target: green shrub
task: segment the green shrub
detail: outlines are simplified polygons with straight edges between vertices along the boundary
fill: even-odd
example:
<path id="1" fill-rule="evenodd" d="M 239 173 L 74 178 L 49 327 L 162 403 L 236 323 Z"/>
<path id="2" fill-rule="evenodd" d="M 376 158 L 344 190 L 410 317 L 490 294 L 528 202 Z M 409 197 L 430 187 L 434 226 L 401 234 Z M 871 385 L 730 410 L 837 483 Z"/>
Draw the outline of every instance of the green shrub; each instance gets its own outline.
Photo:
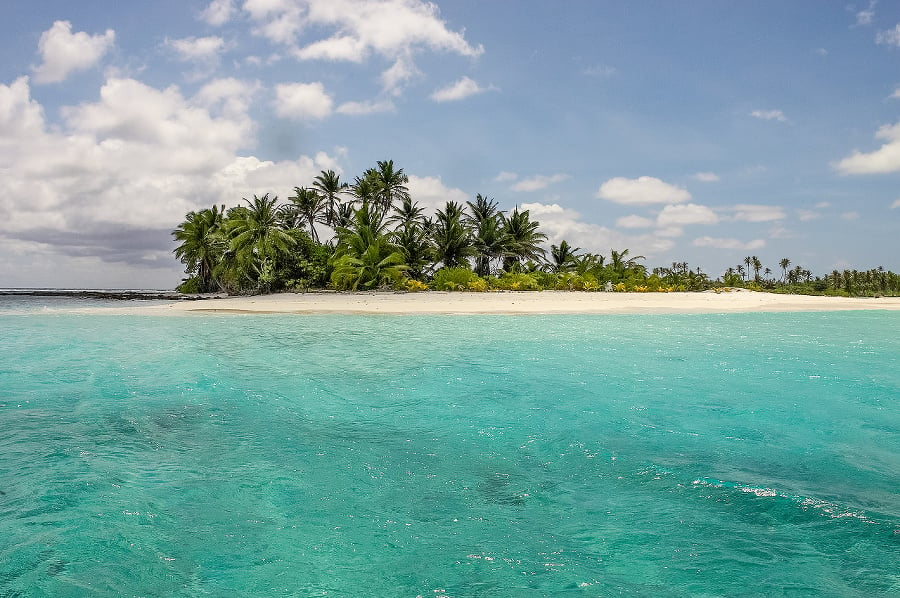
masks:
<path id="1" fill-rule="evenodd" d="M 176 287 L 176 291 L 180 293 L 187 294 L 195 294 L 199 293 L 199 277 L 193 276 L 184 280 Z"/>
<path id="2" fill-rule="evenodd" d="M 555 280 L 552 285 L 545 285 L 545 288 L 553 288 L 557 290 L 586 291 L 594 291 L 599 290 L 600 286 L 598 281 L 592 274 L 588 273 L 583 275 L 573 272 L 564 272 L 557 275 Z"/>
<path id="3" fill-rule="evenodd" d="M 488 282 L 492 290 L 529 291 L 537 291 L 542 290 L 534 274 L 514 272 L 515 273 L 506 273 L 499 277 L 490 279 L 489 278 Z"/>
<path id="4" fill-rule="evenodd" d="M 463 267 L 444 268 L 439 269 L 435 274 L 431 285 L 433 289 L 443 291 L 481 291 L 486 290 L 488 284 L 470 269 Z"/>

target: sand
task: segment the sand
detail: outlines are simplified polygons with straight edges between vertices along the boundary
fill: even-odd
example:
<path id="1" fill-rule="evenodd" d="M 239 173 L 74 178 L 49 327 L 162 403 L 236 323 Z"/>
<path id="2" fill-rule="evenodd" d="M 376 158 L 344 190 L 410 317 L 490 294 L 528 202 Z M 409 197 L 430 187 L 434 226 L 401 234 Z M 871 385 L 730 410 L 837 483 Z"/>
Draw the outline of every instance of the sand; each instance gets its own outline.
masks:
<path id="1" fill-rule="evenodd" d="M 547 314 L 643 314 L 824 311 L 863 310 L 900 310 L 900 297 L 884 298 L 848 298 L 774 294 L 741 290 L 729 292 L 663 293 L 621 293 L 546 291 L 538 292 L 454 293 L 433 291 L 418 293 L 352 293 L 318 292 L 301 294 L 287 293 L 261 296 L 217 298 L 157 305 L 111 308 L 102 311 L 120 313 L 158 315 L 273 313 L 312 314 L 336 313 L 345 314 Z"/>

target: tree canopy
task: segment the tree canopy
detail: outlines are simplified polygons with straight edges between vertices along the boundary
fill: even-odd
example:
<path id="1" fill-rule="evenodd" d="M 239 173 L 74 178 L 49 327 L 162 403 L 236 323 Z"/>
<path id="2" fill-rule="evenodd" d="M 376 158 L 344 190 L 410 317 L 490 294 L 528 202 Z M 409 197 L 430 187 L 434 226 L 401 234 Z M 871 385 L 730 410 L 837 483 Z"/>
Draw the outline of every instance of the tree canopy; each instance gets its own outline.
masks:
<path id="1" fill-rule="evenodd" d="M 673 262 L 670 267 L 646 268 L 644 255 L 633 255 L 628 248 L 611 248 L 607 255 L 582 251 L 564 239 L 548 245 L 549 238 L 527 209 L 502 210 L 496 200 L 480 194 L 462 204 L 450 200 L 430 214 L 409 194 L 407 175 L 390 160 L 383 160 L 346 184 L 334 170 L 324 170 L 305 186 L 296 186 L 284 204 L 268 193 L 250 198 L 227 210 L 224 205 L 189 212 L 172 233 L 177 245 L 174 256 L 183 263 L 188 277 L 178 289 L 184 292 L 259 293 L 316 288 L 351 290 L 391 288 L 405 290 L 540 290 L 691 291 L 740 287 L 779 292 L 846 295 L 900 295 L 900 276 L 880 268 L 865 271 L 845 270 L 818 277 L 785 257 L 777 261 L 780 277 L 757 256 L 747 256 L 716 279 L 684 262 Z"/>

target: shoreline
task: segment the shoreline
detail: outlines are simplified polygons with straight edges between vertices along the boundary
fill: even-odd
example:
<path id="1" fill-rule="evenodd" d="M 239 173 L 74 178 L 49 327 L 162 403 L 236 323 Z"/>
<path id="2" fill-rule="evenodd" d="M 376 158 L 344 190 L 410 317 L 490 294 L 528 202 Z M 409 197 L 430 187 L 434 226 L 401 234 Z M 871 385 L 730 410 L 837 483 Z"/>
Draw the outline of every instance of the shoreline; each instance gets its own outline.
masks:
<path id="1" fill-rule="evenodd" d="M 431 291 L 416 293 L 376 292 L 340 293 L 288 293 L 254 296 L 201 299 L 154 305 L 79 309 L 80 313 L 104 313 L 128 315 L 277 314 L 358 314 L 413 315 L 638 314 L 718 313 L 877 310 L 900 310 L 900 297 L 856 298 L 777 294 L 742 290 L 729 292 L 633 293 L 615 293 L 563 291 L 513 291 L 484 293 Z"/>

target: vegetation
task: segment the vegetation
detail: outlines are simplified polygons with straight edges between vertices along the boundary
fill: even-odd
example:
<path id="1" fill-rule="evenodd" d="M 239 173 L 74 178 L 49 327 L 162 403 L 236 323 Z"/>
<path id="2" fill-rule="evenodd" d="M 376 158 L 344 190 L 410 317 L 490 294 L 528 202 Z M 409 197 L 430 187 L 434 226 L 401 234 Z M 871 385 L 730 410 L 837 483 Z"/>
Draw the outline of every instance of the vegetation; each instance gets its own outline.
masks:
<path id="1" fill-rule="evenodd" d="M 181 292 L 247 294 L 327 288 L 352 291 L 377 289 L 462 291 L 541 290 L 661 292 L 715 290 L 722 291 L 735 287 L 783 293 L 849 296 L 900 296 L 900 276 L 881 267 L 866 271 L 842 270 L 820 277 L 782 257 L 774 273 L 756 256 L 748 256 L 715 279 L 682 261 L 648 271 L 642 255 L 633 256 L 628 249 L 611 249 L 608 256 L 585 252 L 563 240 L 545 250 L 546 236 L 527 210 L 500 211 L 497 202 L 480 194 L 463 205 L 449 201 L 430 218 L 408 192 L 408 176 L 390 160 L 379 162 L 349 184 L 332 170 L 324 171 L 307 187 L 296 187 L 284 203 L 266 193 L 226 210 L 224 205 L 189 213 L 171 234 L 179 244 L 174 251 L 189 277 L 178 287 Z"/>

